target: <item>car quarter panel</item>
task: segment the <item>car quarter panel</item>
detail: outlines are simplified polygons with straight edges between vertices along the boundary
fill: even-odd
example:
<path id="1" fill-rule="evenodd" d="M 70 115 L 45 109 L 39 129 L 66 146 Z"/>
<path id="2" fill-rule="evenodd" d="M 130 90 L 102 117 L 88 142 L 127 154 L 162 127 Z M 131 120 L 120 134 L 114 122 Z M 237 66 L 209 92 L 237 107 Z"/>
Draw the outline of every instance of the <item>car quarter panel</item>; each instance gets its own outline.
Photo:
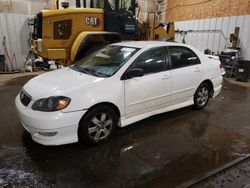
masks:
<path id="1" fill-rule="evenodd" d="M 213 85 L 214 91 L 213 97 L 215 97 L 219 94 L 220 94 L 222 86 L 223 79 L 222 74 L 222 70 L 221 72 L 220 65 L 221 63 L 219 59 L 218 60 L 209 58 L 206 55 L 204 58 L 205 66 L 207 71 L 206 71 L 204 76 L 211 81 Z"/>
<path id="2" fill-rule="evenodd" d="M 210 80 L 213 84 L 214 88 L 222 85 L 222 79 L 220 65 L 221 62 L 218 60 L 213 59 L 209 58 L 200 51 L 192 47 L 190 47 L 199 57 L 201 61 L 202 65 L 204 72 L 203 70 L 202 82 L 206 80 Z"/>

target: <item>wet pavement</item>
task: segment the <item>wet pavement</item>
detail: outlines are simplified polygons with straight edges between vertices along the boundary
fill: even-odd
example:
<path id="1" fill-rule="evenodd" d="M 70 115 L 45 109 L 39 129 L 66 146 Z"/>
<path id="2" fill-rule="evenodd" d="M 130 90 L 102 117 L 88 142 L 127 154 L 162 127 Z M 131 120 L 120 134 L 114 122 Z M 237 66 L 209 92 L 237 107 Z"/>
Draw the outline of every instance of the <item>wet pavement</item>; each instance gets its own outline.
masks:
<path id="1" fill-rule="evenodd" d="M 52 146 L 48 147 L 36 144 L 24 130 L 20 124 L 15 110 L 14 99 L 24 83 L 33 76 L 27 76 L 20 78 L 15 78 L 0 86 L 0 112 L 1 116 L 0 123 L 0 186 L 13 187 L 124 187 L 175 187 L 193 178 L 200 177 L 206 173 L 250 152 L 250 89 L 224 82 L 221 95 L 210 101 L 207 107 L 203 110 L 197 111 L 189 107 L 155 116 L 118 130 L 112 138 L 104 144 L 90 147 L 79 143 L 61 146 Z M 250 172 L 250 165 L 246 165 L 246 171 Z M 246 175 L 245 182 L 249 181 Z"/>
<path id="2" fill-rule="evenodd" d="M 239 187 L 244 188 L 250 188 L 250 159 L 248 159 L 248 160 L 231 167 L 231 168 L 224 170 L 223 171 L 219 173 L 214 175 L 203 181 L 194 185 L 193 188 L 198 188 L 202 187 L 207 188 L 223 188 L 221 187 L 230 188 L 235 188 Z"/>

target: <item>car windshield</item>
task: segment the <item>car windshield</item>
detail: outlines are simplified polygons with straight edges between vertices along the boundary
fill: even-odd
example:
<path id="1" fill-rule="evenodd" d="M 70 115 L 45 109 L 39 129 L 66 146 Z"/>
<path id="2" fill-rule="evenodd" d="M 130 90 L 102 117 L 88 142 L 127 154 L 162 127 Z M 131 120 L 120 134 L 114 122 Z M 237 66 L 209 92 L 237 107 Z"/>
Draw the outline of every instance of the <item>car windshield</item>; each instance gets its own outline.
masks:
<path id="1" fill-rule="evenodd" d="M 87 56 L 76 62 L 71 68 L 78 71 L 88 74 L 100 77 L 109 77 L 113 75 L 116 71 L 118 71 L 121 66 L 132 56 L 140 49 L 137 48 L 121 46 L 109 45 L 102 49 Z"/>

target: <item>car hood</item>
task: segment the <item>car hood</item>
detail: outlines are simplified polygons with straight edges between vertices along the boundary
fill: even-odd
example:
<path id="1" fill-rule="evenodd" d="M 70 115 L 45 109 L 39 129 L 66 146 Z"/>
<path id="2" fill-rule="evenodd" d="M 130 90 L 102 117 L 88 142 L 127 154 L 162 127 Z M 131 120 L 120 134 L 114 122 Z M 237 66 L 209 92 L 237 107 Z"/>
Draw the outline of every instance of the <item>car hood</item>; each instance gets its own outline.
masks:
<path id="1" fill-rule="evenodd" d="M 67 94 L 71 92 L 75 89 L 79 89 L 80 87 L 85 88 L 90 85 L 92 84 L 92 85 L 105 79 L 106 78 L 101 78 L 93 76 L 78 72 L 69 68 L 64 68 L 58 70 L 43 74 L 32 79 L 26 84 L 24 85 L 24 89 L 32 98 L 32 100 L 35 100 L 47 97 L 54 96 L 58 96 Z"/>

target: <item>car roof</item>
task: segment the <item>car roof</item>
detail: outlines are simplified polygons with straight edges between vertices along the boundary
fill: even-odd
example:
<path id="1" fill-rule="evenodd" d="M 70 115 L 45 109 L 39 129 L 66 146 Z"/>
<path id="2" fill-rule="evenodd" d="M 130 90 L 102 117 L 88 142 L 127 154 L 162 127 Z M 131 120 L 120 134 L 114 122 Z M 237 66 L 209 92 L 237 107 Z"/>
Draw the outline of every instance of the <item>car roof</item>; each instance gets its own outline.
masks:
<path id="1" fill-rule="evenodd" d="M 129 47 L 140 48 L 149 48 L 153 47 L 170 46 L 188 46 L 180 43 L 173 42 L 157 41 L 123 41 L 125 42 L 121 42 L 112 44 L 113 45 L 125 46 Z"/>

